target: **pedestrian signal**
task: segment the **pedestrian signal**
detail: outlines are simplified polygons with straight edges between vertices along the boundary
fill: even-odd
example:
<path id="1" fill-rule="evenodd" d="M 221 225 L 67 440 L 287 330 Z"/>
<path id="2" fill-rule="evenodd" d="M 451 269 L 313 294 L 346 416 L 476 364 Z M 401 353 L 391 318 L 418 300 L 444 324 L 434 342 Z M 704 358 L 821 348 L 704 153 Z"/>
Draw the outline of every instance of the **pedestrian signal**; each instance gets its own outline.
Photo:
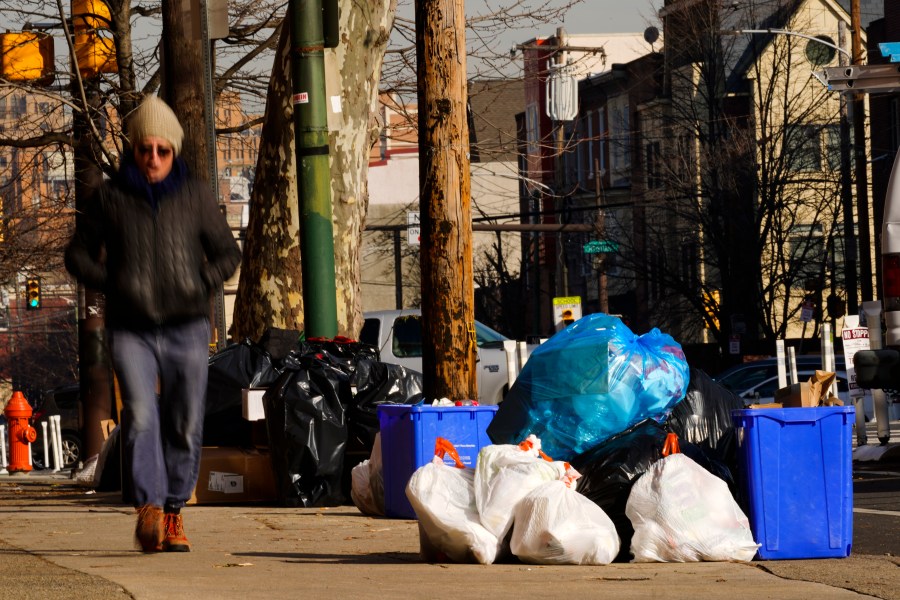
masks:
<path id="1" fill-rule="evenodd" d="M 41 308 L 41 283 L 40 278 L 34 277 L 26 279 L 26 309 L 33 310 Z"/>

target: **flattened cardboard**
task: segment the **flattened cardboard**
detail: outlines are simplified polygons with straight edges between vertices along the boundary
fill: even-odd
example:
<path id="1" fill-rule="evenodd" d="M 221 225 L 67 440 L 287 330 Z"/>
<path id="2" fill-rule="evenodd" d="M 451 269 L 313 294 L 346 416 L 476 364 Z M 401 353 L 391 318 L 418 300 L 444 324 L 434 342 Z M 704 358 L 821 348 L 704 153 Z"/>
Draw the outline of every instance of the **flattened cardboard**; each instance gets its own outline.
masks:
<path id="1" fill-rule="evenodd" d="M 191 498 L 186 504 L 219 504 L 261 502 L 273 502 L 277 500 L 277 491 L 273 469 L 269 455 L 254 449 L 209 446 L 202 449 L 198 481 Z"/>

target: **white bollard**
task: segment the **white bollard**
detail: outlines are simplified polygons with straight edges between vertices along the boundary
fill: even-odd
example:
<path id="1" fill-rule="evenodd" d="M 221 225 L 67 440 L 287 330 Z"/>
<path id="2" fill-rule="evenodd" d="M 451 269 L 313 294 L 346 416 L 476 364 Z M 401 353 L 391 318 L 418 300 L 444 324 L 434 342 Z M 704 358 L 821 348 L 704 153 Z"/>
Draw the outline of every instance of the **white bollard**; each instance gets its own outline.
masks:
<path id="1" fill-rule="evenodd" d="M 517 374 L 515 350 L 516 346 L 516 340 L 503 340 L 503 346 L 506 357 L 507 372 L 508 380 L 508 386 L 511 388 L 515 381 Z"/>
<path id="2" fill-rule="evenodd" d="M 788 347 L 787 352 L 788 362 L 787 360 L 788 367 L 789 379 L 791 384 L 799 383 L 798 382 L 797 364 L 796 357 L 796 351 L 794 347 Z"/>
<path id="3" fill-rule="evenodd" d="M 528 359 L 528 355 L 527 346 L 526 342 L 522 341 L 517 341 L 518 353 L 518 368 L 520 373 L 521 370 L 525 365 Z"/>
<path id="4" fill-rule="evenodd" d="M 784 340 L 776 340 L 776 360 L 778 376 L 778 389 L 786 387 L 788 383 L 785 356 L 785 347 Z"/>
<path id="5" fill-rule="evenodd" d="M 56 422 L 53 415 L 49 417 L 51 442 L 53 464 L 52 471 L 57 473 L 60 469 L 60 455 L 58 446 L 58 442 L 56 434 Z"/>
<path id="6" fill-rule="evenodd" d="M 50 465 L 50 459 L 48 445 L 49 447 L 48 430 L 48 425 L 47 421 L 42 421 L 41 423 L 43 435 L 43 455 L 44 461 L 43 468 L 48 469 Z"/>
<path id="7" fill-rule="evenodd" d="M 59 458 L 58 462 L 60 470 L 65 466 L 65 464 L 62 447 L 61 422 L 61 415 L 54 415 L 53 418 L 55 420 L 56 440 L 56 446 Z"/>
<path id="8" fill-rule="evenodd" d="M 6 467 L 8 466 L 6 450 L 7 446 L 6 435 L 6 425 L 0 425 L 0 472 L 6 472 Z"/>
<path id="9" fill-rule="evenodd" d="M 888 443 L 891 437 L 887 399 L 886 395 L 882 389 L 872 389 L 874 417 L 877 424 L 877 436 L 882 444 Z M 882 348 L 882 338 L 881 325 L 882 305 L 880 300 L 862 302 L 862 307 L 866 317 L 866 321 L 869 332 L 870 349 L 877 350 Z"/>

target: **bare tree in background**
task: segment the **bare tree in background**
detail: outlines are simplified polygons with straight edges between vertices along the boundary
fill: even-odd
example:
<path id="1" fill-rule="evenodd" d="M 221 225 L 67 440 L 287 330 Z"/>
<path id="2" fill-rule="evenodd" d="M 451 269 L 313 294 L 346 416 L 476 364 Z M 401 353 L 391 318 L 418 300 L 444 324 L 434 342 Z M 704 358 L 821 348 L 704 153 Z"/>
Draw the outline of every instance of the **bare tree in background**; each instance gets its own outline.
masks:
<path id="1" fill-rule="evenodd" d="M 813 298 L 821 308 L 823 289 L 839 290 L 843 287 L 839 145 L 839 105 L 836 98 L 808 75 L 812 66 L 804 52 L 809 41 L 787 36 L 768 36 L 746 40 L 722 34 L 722 30 L 735 29 L 734 23 L 724 23 L 715 3 L 698 3 L 691 11 L 669 21 L 668 39 L 694 40 L 698 43 L 671 46 L 671 101 L 642 114 L 641 147 L 634 150 L 646 163 L 642 193 L 628 219 L 639 217 L 642 240 L 631 234 L 635 224 L 622 219 L 620 210 L 607 223 L 622 240 L 616 259 L 625 267 L 624 276 L 644 285 L 651 322 L 681 339 L 700 339 L 704 327 L 727 354 L 730 336 L 740 333 L 744 351 L 752 353 L 786 336 L 789 322 L 797 319 L 802 300 Z M 808 27 L 799 12 L 785 28 L 804 32 Z M 791 11 L 798 3 L 780 2 L 781 10 Z"/>

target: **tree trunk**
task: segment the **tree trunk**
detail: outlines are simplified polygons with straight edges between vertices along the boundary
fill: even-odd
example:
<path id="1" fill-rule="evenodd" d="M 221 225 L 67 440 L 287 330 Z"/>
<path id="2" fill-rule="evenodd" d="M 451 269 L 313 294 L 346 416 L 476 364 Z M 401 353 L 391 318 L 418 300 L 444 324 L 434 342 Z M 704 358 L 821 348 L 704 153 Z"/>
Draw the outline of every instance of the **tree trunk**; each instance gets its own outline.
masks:
<path id="1" fill-rule="evenodd" d="M 299 211 L 297 194 L 289 54 L 290 33 L 286 22 L 280 39 L 270 84 L 254 187 L 250 201 L 250 214 L 233 319 L 232 339 L 257 339 L 270 327 L 303 330 L 303 313 L 299 234 Z M 393 19 L 395 0 L 382 0 L 359 3 L 341 0 L 340 13 L 341 40 L 333 55 L 340 71 L 341 128 L 330 133 L 338 334 L 356 338 L 361 325 L 359 246 L 368 202 L 367 182 L 368 153 L 377 130 L 372 124 L 382 61 Z"/>
<path id="2" fill-rule="evenodd" d="M 205 115 L 204 84 L 197 85 L 204 80 L 201 42 L 193 38 L 190 24 L 185 18 L 183 6 L 188 0 L 165 0 L 162 5 L 163 23 L 162 43 L 163 77 L 161 97 L 172 107 L 184 130 L 184 141 L 181 155 L 190 167 L 194 175 L 204 179 L 209 172 L 208 147 Z"/>
<path id="3" fill-rule="evenodd" d="M 471 220 L 471 197 L 468 146 L 465 22 L 463 0 L 418 0 L 415 6 L 418 84 L 420 167 L 420 183 L 423 358 L 425 397 L 460 400 L 477 398 L 476 364 L 477 350 L 474 325 L 474 303 Z"/>

